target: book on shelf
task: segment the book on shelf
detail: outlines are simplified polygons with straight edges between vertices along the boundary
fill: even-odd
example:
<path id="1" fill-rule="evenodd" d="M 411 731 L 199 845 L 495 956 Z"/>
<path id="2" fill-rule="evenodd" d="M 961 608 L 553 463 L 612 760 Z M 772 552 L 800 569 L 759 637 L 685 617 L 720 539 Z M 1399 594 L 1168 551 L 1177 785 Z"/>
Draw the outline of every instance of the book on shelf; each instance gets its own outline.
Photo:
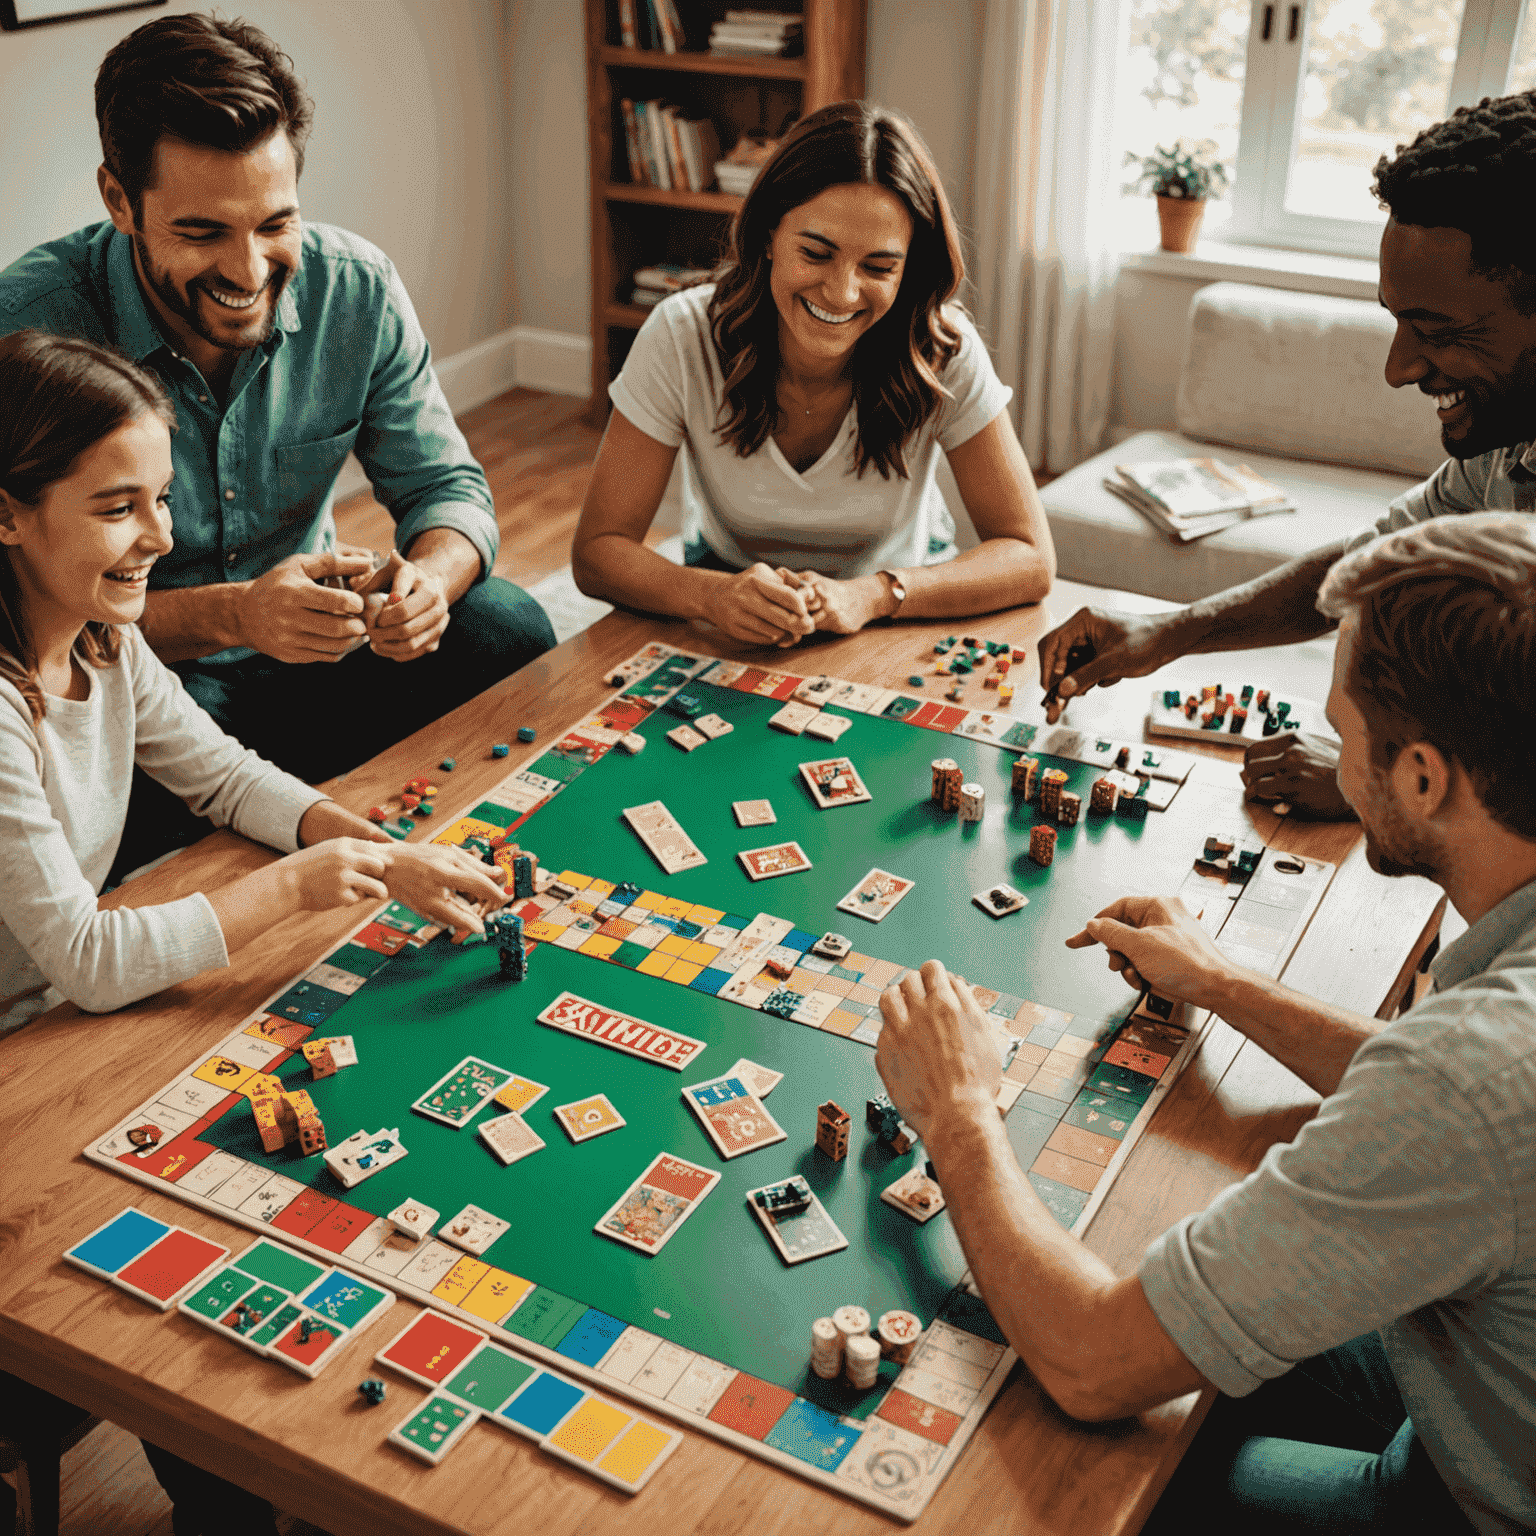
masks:
<path id="1" fill-rule="evenodd" d="M 798 48 L 803 34 L 803 21 L 801 15 L 761 11 L 732 10 L 713 25 L 710 35 L 710 52 L 766 56 L 778 56 L 787 54 Z"/>
<path id="2" fill-rule="evenodd" d="M 760 133 L 750 133 L 742 136 L 727 156 L 715 162 L 714 171 L 721 190 L 737 196 L 745 196 L 755 181 L 761 168 L 778 148 L 779 139 L 763 137 Z"/>
<path id="3" fill-rule="evenodd" d="M 654 186 L 662 190 L 706 191 L 714 179 L 713 164 L 719 154 L 719 140 L 713 124 L 708 118 L 687 118 L 679 107 L 660 100 L 634 101 L 626 97 L 619 101 L 630 179 L 634 184 Z"/>
<path id="4" fill-rule="evenodd" d="M 1103 487 L 1138 511 L 1175 542 L 1188 542 L 1257 517 L 1296 510 L 1284 489 L 1254 473 L 1248 466 L 1231 464 L 1211 458 L 1190 458 L 1115 465 L 1116 475 L 1104 478 Z"/>
<path id="5" fill-rule="evenodd" d="M 674 54 L 683 48 L 685 39 L 675 0 L 618 0 L 620 42 L 623 47 L 635 49 L 656 49 Z"/>
<path id="6" fill-rule="evenodd" d="M 685 288 L 707 281 L 712 275 L 710 268 L 692 267 L 670 263 L 658 263 L 639 269 L 633 275 L 630 302 L 647 308 L 652 307 L 663 299 Z"/>

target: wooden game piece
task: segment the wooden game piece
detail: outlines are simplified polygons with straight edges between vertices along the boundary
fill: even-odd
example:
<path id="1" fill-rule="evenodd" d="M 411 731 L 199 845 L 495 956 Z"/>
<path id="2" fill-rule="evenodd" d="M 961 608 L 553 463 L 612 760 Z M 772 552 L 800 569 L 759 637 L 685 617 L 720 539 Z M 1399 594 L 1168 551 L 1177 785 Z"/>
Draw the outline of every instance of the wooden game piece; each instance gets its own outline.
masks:
<path id="1" fill-rule="evenodd" d="M 312 1078 L 317 1081 L 334 1075 L 338 1069 L 329 1047 L 329 1043 L 323 1039 L 306 1041 L 301 1046 L 302 1053 L 311 1070 Z"/>
<path id="2" fill-rule="evenodd" d="M 423 1203 L 407 1199 L 388 1213 L 386 1218 L 399 1233 L 419 1241 L 431 1235 L 432 1229 L 439 1218 L 439 1212 Z"/>
<path id="3" fill-rule="evenodd" d="M 1039 807 L 1042 814 L 1053 819 L 1058 817 L 1060 796 L 1070 777 L 1063 769 L 1048 769 L 1041 775 Z"/>
<path id="4" fill-rule="evenodd" d="M 952 758 L 937 758 L 931 762 L 931 799 L 938 803 L 943 810 L 952 812 L 958 810 L 963 774 L 957 763 Z"/>
<path id="5" fill-rule="evenodd" d="M 817 1116 L 816 1147 L 825 1155 L 835 1161 L 841 1161 L 847 1157 L 850 1122 L 849 1114 L 833 1101 L 829 1100 L 818 1107 Z"/>
<path id="6" fill-rule="evenodd" d="M 1042 867 L 1048 867 L 1053 862 L 1057 835 L 1055 829 L 1045 824 L 1037 824 L 1031 831 L 1029 853 L 1032 860 Z"/>
<path id="7" fill-rule="evenodd" d="M 287 1137 L 279 1121 L 276 1109 L 272 1102 L 266 1100 L 252 1103 L 253 1116 L 263 1148 L 269 1155 L 278 1152 L 286 1145 Z"/>
<path id="8" fill-rule="evenodd" d="M 506 743 L 495 743 L 491 749 L 492 758 L 503 759 L 509 756 L 510 752 L 510 745 Z"/>
<path id="9" fill-rule="evenodd" d="M 685 752 L 691 752 L 706 743 L 707 738 L 685 723 L 666 732 L 666 738 Z"/>
<path id="10" fill-rule="evenodd" d="M 307 1157 L 324 1152 L 327 1148 L 327 1141 L 323 1124 L 317 1112 L 298 1117 L 298 1137 L 302 1155 Z"/>
<path id="11" fill-rule="evenodd" d="M 1091 787 L 1089 809 L 1091 815 L 1109 815 L 1114 813 L 1119 795 L 1119 788 L 1109 776 L 1105 775 L 1094 781 Z"/>
<path id="12" fill-rule="evenodd" d="M 524 725 L 519 728 L 517 734 L 518 741 L 524 743 L 532 743 L 536 738 L 536 732 L 534 728 Z"/>
<path id="13" fill-rule="evenodd" d="M 1011 790 L 1013 795 L 1027 801 L 1033 799 L 1037 785 L 1040 768 L 1039 759 L 1031 757 L 1022 757 L 1014 761 L 1011 776 Z"/>
<path id="14" fill-rule="evenodd" d="M 643 750 L 646 744 L 646 738 L 637 732 L 628 732 L 619 739 L 618 746 L 629 755 L 637 755 Z"/>
<path id="15" fill-rule="evenodd" d="M 1064 825 L 1077 825 L 1081 814 L 1081 796 L 1075 792 L 1064 790 L 1060 792 L 1057 804 L 1057 821 Z"/>
<path id="16" fill-rule="evenodd" d="M 966 783 L 961 786 L 959 798 L 959 818 L 961 823 L 979 823 L 983 818 L 985 803 L 985 790 L 982 785 L 975 783 Z"/>
<path id="17" fill-rule="evenodd" d="M 832 932 L 827 932 L 811 946 L 811 952 L 816 955 L 833 960 L 842 960 L 852 951 L 852 941 L 845 936 Z"/>

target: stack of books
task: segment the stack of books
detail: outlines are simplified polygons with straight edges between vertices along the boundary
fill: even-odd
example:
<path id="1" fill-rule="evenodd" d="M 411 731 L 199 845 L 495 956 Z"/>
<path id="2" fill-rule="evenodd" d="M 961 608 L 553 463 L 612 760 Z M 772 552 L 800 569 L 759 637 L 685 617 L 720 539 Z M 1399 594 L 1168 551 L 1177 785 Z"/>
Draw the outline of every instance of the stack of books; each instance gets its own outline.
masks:
<path id="1" fill-rule="evenodd" d="M 710 269 L 662 263 L 643 268 L 635 272 L 632 279 L 634 286 L 629 301 L 647 308 L 652 307 L 671 294 L 693 285 L 707 281 L 711 275 Z"/>
<path id="2" fill-rule="evenodd" d="M 1256 517 L 1297 510 L 1283 489 L 1255 474 L 1248 466 L 1228 464 L 1211 458 L 1188 458 L 1170 461 L 1149 461 L 1115 466 L 1117 477 L 1105 477 L 1103 487 L 1137 510 L 1176 543 L 1188 542 Z"/>
<path id="3" fill-rule="evenodd" d="M 714 164 L 719 154 L 719 140 L 712 122 L 708 118 L 684 119 L 679 108 L 659 100 L 635 101 L 626 98 L 620 101 L 631 182 L 666 190 L 707 191 L 714 179 Z"/>
<path id="4" fill-rule="evenodd" d="M 684 35 L 674 0 L 619 0 L 620 35 L 622 47 L 658 49 L 670 53 L 678 52 L 684 45 Z"/>
<path id="5" fill-rule="evenodd" d="M 718 54 L 735 54 L 757 56 L 783 56 L 799 51 L 803 32 L 802 17 L 798 14 L 750 10 L 728 10 L 721 21 L 715 22 L 710 35 L 710 52 Z"/>
<path id="6" fill-rule="evenodd" d="M 748 135 L 741 138 L 728 156 L 715 162 L 714 171 L 721 190 L 737 196 L 745 196 L 755 181 L 760 170 L 778 147 L 779 140 Z"/>

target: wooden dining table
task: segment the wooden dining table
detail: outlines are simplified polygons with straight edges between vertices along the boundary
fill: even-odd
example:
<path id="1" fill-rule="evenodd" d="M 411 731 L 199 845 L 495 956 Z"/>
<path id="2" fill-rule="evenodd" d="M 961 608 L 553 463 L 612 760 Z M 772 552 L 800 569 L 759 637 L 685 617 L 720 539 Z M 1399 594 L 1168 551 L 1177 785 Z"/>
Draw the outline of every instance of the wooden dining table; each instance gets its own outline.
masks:
<path id="1" fill-rule="evenodd" d="M 341 1536 L 452 1532 L 570 1536 L 587 1531 L 764 1536 L 777 1532 L 877 1533 L 899 1522 L 714 1440 L 691 1433 L 646 1489 L 628 1499 L 507 1434 L 473 1434 L 435 1470 L 399 1454 L 356 1391 L 360 1364 L 407 1323 L 417 1304 L 404 1300 L 372 1325 L 353 1365 L 307 1381 L 217 1340 L 185 1318 L 162 1315 L 63 1262 L 62 1251 L 128 1203 L 235 1248 L 247 1238 L 242 1228 L 86 1162 L 80 1150 L 341 939 L 361 915 L 355 908 L 292 915 L 233 956 L 231 963 L 114 1013 L 92 1016 L 65 1004 L 0 1042 L 0 1366 Z M 1063 1415 L 1019 1366 L 914 1529 L 974 1536 L 1097 1536 L 1138 1530 L 1211 1404 L 1196 1393 L 1119 1423 L 1086 1426 Z M 1270 1144 L 1291 1138 L 1320 1102 L 1295 1076 L 1220 1020 L 1212 1020 L 1197 1053 L 1161 1107 L 1084 1235 L 1086 1243 L 1120 1273 L 1134 1271 L 1148 1241 L 1253 1169 Z M 1282 974 L 1286 985 L 1382 1019 L 1401 1005 L 1437 936 L 1445 899 L 1421 878 L 1385 879 L 1369 870 L 1358 824 L 1286 820 L 1243 798 L 1239 752 L 1203 743 L 1191 781 L 1220 803 L 1225 822 L 1278 848 L 1336 864 L 1333 882 Z M 473 700 L 333 783 L 334 798 L 361 813 L 423 767 L 456 756 L 451 798 L 470 805 L 506 772 L 486 749 L 526 722 L 544 738 L 581 719 L 610 694 L 602 677 L 651 639 L 721 656 L 764 661 L 765 655 L 672 620 L 615 612 Z M 878 625 L 856 636 L 818 636 L 795 652 L 766 652 L 766 664 L 897 687 L 954 620 Z M 103 899 L 104 904 L 147 905 L 228 882 L 276 856 L 228 831 L 218 831 Z M 966 623 L 1031 649 L 1012 677 L 1021 693 L 1034 686 L 1033 642 L 1082 603 L 1156 610 L 1156 601 L 1060 582 L 1045 603 Z M 1323 697 L 1327 647 L 1223 656 L 1218 671 Z M 1088 694 L 1070 705 L 1070 722 L 1139 741 L 1155 677 Z M 423 1391 L 391 1380 L 391 1425 Z M 1203 662 L 1167 669 L 1187 680 Z M 1169 865 L 1170 893 L 1188 869 Z"/>

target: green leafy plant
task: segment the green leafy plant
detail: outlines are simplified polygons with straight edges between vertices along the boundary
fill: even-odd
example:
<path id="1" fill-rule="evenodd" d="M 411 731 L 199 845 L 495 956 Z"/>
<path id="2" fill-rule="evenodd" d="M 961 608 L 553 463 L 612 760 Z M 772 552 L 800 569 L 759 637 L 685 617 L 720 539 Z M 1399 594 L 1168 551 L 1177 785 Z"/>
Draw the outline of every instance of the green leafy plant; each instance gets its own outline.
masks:
<path id="1" fill-rule="evenodd" d="M 1207 199 L 1220 194 L 1230 183 L 1230 175 L 1224 163 L 1217 159 L 1218 145 L 1212 140 L 1191 141 L 1180 138 L 1171 147 L 1157 146 L 1150 155 L 1138 155 L 1133 151 L 1127 151 L 1124 164 L 1139 167 L 1137 177 L 1124 188 L 1127 193 L 1151 192 L 1155 196 L 1183 199 Z"/>

